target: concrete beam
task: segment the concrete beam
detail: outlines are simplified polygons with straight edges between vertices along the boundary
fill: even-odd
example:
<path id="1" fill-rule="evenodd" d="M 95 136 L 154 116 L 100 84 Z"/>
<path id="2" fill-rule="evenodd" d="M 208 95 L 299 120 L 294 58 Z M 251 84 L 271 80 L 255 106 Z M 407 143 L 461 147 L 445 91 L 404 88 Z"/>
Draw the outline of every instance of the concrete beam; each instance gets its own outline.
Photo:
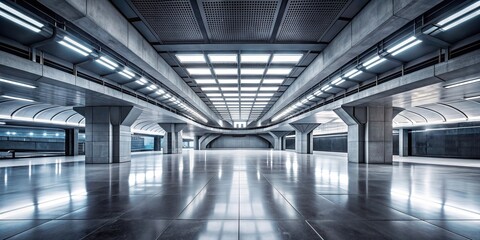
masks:
<path id="1" fill-rule="evenodd" d="M 331 42 L 295 81 L 276 102 L 268 112 L 261 119 L 262 122 L 272 117 L 285 106 L 305 92 L 363 52 L 373 46 L 387 36 L 395 32 L 406 24 L 411 21 L 443 0 L 375 0 L 369 2 L 353 19 Z"/>
<path id="2" fill-rule="evenodd" d="M 42 4 L 72 23 L 104 44 L 115 51 L 124 58 L 135 64 L 147 73 L 160 81 L 173 91 L 181 94 L 186 101 L 190 103 L 206 116 L 211 119 L 217 124 L 220 119 L 216 115 L 195 93 L 184 81 L 164 60 L 150 44 L 120 12 L 109 1 L 87 0 L 39 0 Z"/>

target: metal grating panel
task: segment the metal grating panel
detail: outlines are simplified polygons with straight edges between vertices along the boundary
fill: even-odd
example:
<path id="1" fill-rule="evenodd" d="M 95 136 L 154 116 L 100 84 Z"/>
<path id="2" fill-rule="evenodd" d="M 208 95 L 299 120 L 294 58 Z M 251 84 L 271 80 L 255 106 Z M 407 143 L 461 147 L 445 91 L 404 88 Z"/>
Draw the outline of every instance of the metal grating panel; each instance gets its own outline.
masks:
<path id="1" fill-rule="evenodd" d="M 348 0 L 289 0 L 287 7 L 286 12 L 277 37 L 277 41 L 318 41 L 336 19 L 348 2 Z"/>
<path id="2" fill-rule="evenodd" d="M 132 2 L 139 12 L 150 25 L 163 42 L 203 41 L 203 37 L 198 23 L 195 17 L 190 1 L 183 0 L 132 0 Z"/>
<path id="3" fill-rule="evenodd" d="M 219 42 L 230 41 L 265 41 L 269 39 L 275 22 L 279 6 L 279 0 L 265 0 L 263 1 L 203 1 L 202 4 L 204 12 L 204 16 L 207 27 L 211 35 L 211 40 Z"/>

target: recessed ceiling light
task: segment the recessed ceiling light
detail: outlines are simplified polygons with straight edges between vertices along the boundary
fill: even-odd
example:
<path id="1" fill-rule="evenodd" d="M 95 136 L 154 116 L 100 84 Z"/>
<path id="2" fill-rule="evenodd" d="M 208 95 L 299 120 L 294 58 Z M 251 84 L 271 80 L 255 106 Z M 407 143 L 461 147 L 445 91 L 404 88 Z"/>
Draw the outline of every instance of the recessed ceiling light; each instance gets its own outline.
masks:
<path id="1" fill-rule="evenodd" d="M 216 75 L 237 75 L 238 71 L 238 69 L 236 68 L 214 68 L 214 71 Z"/>
<path id="2" fill-rule="evenodd" d="M 257 101 L 268 101 L 271 99 L 269 98 L 256 98 Z"/>
<path id="3" fill-rule="evenodd" d="M 244 91 L 257 91 L 258 87 L 242 87 L 241 89 L 242 93 Z"/>
<path id="4" fill-rule="evenodd" d="M 11 21 L 28 29 L 37 33 L 41 31 L 41 28 L 45 25 L 22 13 L 16 10 L 1 2 L 0 3 L 0 8 L 8 12 L 8 13 L 2 12 L 4 11 L 0 11 L 0 16 L 1 16 Z"/>
<path id="5" fill-rule="evenodd" d="M 270 97 L 274 95 L 274 93 L 258 93 L 258 96 L 261 97 Z"/>
<path id="6" fill-rule="evenodd" d="M 208 54 L 209 59 L 211 63 L 236 63 L 237 61 L 237 55 L 235 54 Z"/>
<path id="7" fill-rule="evenodd" d="M 201 87 L 202 91 L 219 91 L 219 88 L 217 87 L 202 87 L 202 89 Z"/>
<path id="8" fill-rule="evenodd" d="M 252 98 L 241 98 L 242 103 L 244 101 L 253 101 L 256 99 Z"/>
<path id="9" fill-rule="evenodd" d="M 221 87 L 222 91 L 238 91 L 238 87 Z"/>
<path id="10" fill-rule="evenodd" d="M 238 79 L 218 79 L 218 82 L 221 84 L 238 84 Z"/>
<path id="11" fill-rule="evenodd" d="M 263 75 L 264 72 L 266 70 L 262 68 L 241 68 L 241 74 L 244 75 Z"/>
<path id="12" fill-rule="evenodd" d="M 225 105 L 225 102 L 212 102 L 212 104 L 217 105 Z"/>
<path id="13" fill-rule="evenodd" d="M 123 70 L 118 73 L 125 77 L 129 79 L 132 79 L 135 75 L 135 74 L 126 68 L 123 69 Z"/>
<path id="14" fill-rule="evenodd" d="M 267 63 L 270 57 L 270 54 L 241 54 L 240 59 L 241 59 L 241 63 Z"/>
<path id="15" fill-rule="evenodd" d="M 211 72 L 209 68 L 186 68 L 186 69 L 190 75 L 211 75 Z"/>
<path id="16" fill-rule="evenodd" d="M 110 69 L 111 70 L 113 70 L 118 67 L 118 64 L 117 64 L 109 59 L 103 56 L 101 56 L 101 57 L 95 60 L 97 62 Z"/>
<path id="17" fill-rule="evenodd" d="M 224 93 L 223 95 L 226 97 L 237 97 L 240 95 L 237 93 Z"/>
<path id="18" fill-rule="evenodd" d="M 244 84 L 259 84 L 261 81 L 261 79 L 241 79 L 241 83 Z"/>
<path id="19" fill-rule="evenodd" d="M 203 54 L 176 54 L 177 59 L 182 63 L 204 63 L 206 62 L 205 57 Z"/>
<path id="20" fill-rule="evenodd" d="M 303 54 L 274 54 L 272 59 L 272 63 L 298 63 L 303 56 Z"/>
<path id="21" fill-rule="evenodd" d="M 241 93 L 241 96 L 244 97 L 252 97 L 253 95 L 253 97 L 257 94 L 255 93 Z"/>
<path id="22" fill-rule="evenodd" d="M 212 101 L 223 101 L 223 98 L 209 98 L 211 102 Z"/>
<path id="23" fill-rule="evenodd" d="M 143 85 L 149 82 L 147 80 L 146 81 L 143 77 L 141 78 L 137 80 L 136 79 L 136 83 L 140 84 L 138 85 Z"/>
<path id="24" fill-rule="evenodd" d="M 265 84 L 279 84 L 283 83 L 284 79 L 264 79 L 263 82 Z"/>
<path id="25" fill-rule="evenodd" d="M 225 98 L 225 101 L 239 101 L 239 98 Z"/>
<path id="26" fill-rule="evenodd" d="M 262 87 L 261 86 L 260 91 L 277 91 L 279 87 Z"/>
<path id="27" fill-rule="evenodd" d="M 221 93 L 207 93 L 205 94 L 209 97 L 221 97 L 222 96 Z"/>
<path id="28" fill-rule="evenodd" d="M 286 75 L 290 74 L 290 73 L 292 70 L 292 68 L 270 68 L 268 69 L 266 74 L 269 75 Z"/>
<path id="29" fill-rule="evenodd" d="M 64 36 L 62 41 L 57 42 L 64 46 L 84 56 L 88 56 L 92 51 L 92 50 L 85 46 L 72 39 L 67 36 Z"/>
<path id="30" fill-rule="evenodd" d="M 216 83 L 215 79 L 195 79 L 195 82 L 198 84 L 216 84 Z"/>
<path id="31" fill-rule="evenodd" d="M 456 83 L 444 86 L 444 88 L 452 88 L 461 86 L 474 83 L 479 82 L 480 82 L 480 78 L 476 79 L 473 79 L 469 80 Z"/>

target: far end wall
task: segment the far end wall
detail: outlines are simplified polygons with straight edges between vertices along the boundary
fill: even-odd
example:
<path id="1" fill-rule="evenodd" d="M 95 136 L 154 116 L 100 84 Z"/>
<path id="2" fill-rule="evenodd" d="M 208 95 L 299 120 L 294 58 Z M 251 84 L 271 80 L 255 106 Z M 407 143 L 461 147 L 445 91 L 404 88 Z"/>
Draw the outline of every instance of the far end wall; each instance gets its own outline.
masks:
<path id="1" fill-rule="evenodd" d="M 265 139 L 261 137 L 252 135 L 222 135 L 216 139 L 211 142 L 207 147 L 212 149 L 219 148 L 237 148 L 235 149 L 242 148 L 260 148 L 258 149 L 272 148 L 271 144 Z"/>

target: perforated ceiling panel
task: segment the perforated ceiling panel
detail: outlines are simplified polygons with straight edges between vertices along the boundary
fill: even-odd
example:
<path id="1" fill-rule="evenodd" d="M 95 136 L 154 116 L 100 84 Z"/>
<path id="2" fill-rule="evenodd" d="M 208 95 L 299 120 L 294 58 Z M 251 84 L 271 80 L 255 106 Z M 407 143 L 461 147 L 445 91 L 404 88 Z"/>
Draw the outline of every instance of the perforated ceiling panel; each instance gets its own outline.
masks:
<path id="1" fill-rule="evenodd" d="M 154 1 L 142 0 L 132 0 L 132 2 L 137 9 L 150 25 L 163 42 L 192 41 L 202 41 L 203 37 L 198 23 L 195 17 L 190 1 L 172 0 L 158 0 Z"/>
<path id="2" fill-rule="evenodd" d="M 347 0 L 290 0 L 287 6 L 285 16 L 280 28 L 277 38 L 278 41 L 318 41 L 336 19 L 336 18 L 349 1 Z"/>
<path id="3" fill-rule="evenodd" d="M 203 1 L 202 4 L 204 17 L 206 21 L 207 28 L 211 35 L 211 40 L 219 42 L 230 41 L 264 41 L 269 39 L 275 22 L 279 6 L 279 0 L 266 0 L 264 1 Z"/>

